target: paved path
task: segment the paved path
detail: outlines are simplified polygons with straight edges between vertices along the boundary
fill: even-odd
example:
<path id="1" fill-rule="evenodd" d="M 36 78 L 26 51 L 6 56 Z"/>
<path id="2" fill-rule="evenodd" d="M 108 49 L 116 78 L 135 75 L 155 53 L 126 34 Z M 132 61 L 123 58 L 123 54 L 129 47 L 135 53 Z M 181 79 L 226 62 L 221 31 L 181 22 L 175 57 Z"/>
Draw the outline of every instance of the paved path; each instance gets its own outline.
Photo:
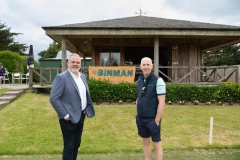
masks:
<path id="1" fill-rule="evenodd" d="M 28 84 L 2 84 L 0 88 L 4 88 L 13 89 L 28 89 L 29 88 Z"/>

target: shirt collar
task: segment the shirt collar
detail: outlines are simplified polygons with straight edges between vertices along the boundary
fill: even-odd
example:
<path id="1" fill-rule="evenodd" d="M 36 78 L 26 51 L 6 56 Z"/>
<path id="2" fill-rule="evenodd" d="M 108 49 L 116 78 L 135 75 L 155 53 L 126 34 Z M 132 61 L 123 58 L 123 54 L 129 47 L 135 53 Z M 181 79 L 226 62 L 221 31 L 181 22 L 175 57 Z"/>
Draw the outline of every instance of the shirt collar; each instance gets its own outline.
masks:
<path id="1" fill-rule="evenodd" d="M 75 77 L 76 78 L 75 74 L 73 73 L 68 69 L 67 69 L 70 73 L 73 78 Z M 81 73 L 79 71 L 79 76 L 77 77 L 81 77 Z"/>

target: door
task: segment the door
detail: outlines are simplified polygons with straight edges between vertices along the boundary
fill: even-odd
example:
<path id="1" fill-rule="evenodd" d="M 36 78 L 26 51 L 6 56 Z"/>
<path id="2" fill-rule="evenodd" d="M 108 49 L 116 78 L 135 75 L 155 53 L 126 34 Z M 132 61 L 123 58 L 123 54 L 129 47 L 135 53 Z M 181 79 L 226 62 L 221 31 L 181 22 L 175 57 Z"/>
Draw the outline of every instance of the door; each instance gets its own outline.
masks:
<path id="1" fill-rule="evenodd" d="M 120 66 L 121 64 L 121 54 L 120 49 L 102 49 L 102 51 L 100 53 L 100 65 L 103 66 Z"/>

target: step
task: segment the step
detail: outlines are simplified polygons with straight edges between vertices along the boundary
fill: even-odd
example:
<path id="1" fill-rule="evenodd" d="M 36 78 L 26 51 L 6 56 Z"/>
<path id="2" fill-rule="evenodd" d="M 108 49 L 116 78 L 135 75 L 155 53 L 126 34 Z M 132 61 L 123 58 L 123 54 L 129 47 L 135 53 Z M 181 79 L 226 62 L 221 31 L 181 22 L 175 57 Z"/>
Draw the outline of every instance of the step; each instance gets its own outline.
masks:
<path id="1" fill-rule="evenodd" d="M 10 101 L 0 101 L 0 109 L 4 107 L 6 105 L 10 103 Z"/>
<path id="2" fill-rule="evenodd" d="M 9 91 L 7 92 L 6 92 L 1 95 L 2 97 L 11 96 L 19 96 L 23 94 L 25 92 L 21 91 Z"/>
<path id="3" fill-rule="evenodd" d="M 11 89 L 7 92 L 12 91 L 23 91 L 24 92 L 28 90 L 28 88 L 25 89 L 21 88 L 14 88 L 16 89 Z"/>
<path id="4" fill-rule="evenodd" d="M 0 96 L 0 109 L 7 105 L 8 104 L 16 99 L 23 94 L 29 90 L 28 88 L 22 89 L 24 88 L 16 88 L 14 89 L 10 89 L 10 90 L 6 92 L 1 95 Z"/>
<path id="5" fill-rule="evenodd" d="M 16 99 L 18 96 L 6 96 L 2 97 L 1 95 L 0 99 L 1 103 L 3 101 L 10 101 L 10 102 Z"/>

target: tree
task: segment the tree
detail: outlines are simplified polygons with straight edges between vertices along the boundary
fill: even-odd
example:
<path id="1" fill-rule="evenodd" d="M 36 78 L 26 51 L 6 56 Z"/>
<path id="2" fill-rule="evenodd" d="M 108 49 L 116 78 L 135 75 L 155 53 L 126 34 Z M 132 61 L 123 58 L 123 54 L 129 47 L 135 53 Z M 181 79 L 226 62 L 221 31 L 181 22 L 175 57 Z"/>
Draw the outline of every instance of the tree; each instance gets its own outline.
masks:
<path id="1" fill-rule="evenodd" d="M 0 22 L 0 51 L 6 50 L 10 50 L 10 51 L 19 53 L 21 55 L 27 55 L 24 52 L 26 51 L 28 47 L 27 48 L 26 44 L 21 44 L 17 42 L 14 41 L 14 36 L 17 36 L 22 33 L 20 33 L 10 32 L 11 28 L 6 28 L 8 27 L 4 24 L 1 24 Z"/>
<path id="2" fill-rule="evenodd" d="M 41 58 L 43 58 L 46 52 L 46 50 L 44 50 L 40 52 L 39 51 L 38 56 Z"/>
<path id="3" fill-rule="evenodd" d="M 203 54 L 203 61 L 205 66 L 212 66 L 229 65 L 238 65 L 240 62 L 240 45 L 238 44 L 233 45 L 229 46 L 214 50 L 205 52 Z"/>
<path id="4" fill-rule="evenodd" d="M 50 42 L 48 49 L 40 52 L 41 53 L 38 53 L 39 56 L 43 58 L 54 58 L 58 55 L 57 54 L 61 49 L 61 45 L 54 41 L 51 43 Z"/>

